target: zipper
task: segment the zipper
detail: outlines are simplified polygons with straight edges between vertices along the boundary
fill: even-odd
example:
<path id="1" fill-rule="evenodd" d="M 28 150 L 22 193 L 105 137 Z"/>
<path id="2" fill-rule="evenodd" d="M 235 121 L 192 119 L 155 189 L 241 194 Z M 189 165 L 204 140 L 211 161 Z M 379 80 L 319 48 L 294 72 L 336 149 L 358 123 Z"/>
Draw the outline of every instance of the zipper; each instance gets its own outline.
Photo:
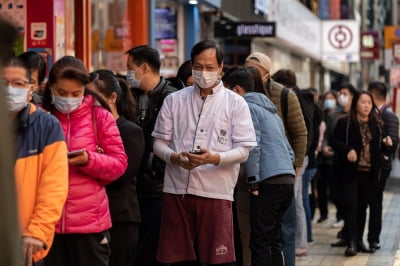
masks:
<path id="1" fill-rule="evenodd" d="M 70 116 L 71 115 L 67 114 L 67 134 L 66 139 L 67 147 L 69 147 L 70 131 Z"/>
<path id="2" fill-rule="evenodd" d="M 195 132 L 192 145 L 192 149 L 193 151 L 195 147 L 194 146 L 196 138 L 198 126 L 200 121 L 200 119 L 205 103 L 205 102 L 207 99 L 207 95 L 205 96 L 201 96 L 203 101 L 202 105 L 201 106 L 200 112 L 198 116 L 198 119 L 196 125 Z M 188 191 L 189 183 L 190 179 L 190 175 L 191 171 L 190 169 L 188 172 L 188 175 L 186 187 L 186 194 Z"/>
<path id="3" fill-rule="evenodd" d="M 70 123 L 70 114 L 67 114 L 67 134 L 66 139 L 67 149 L 69 149 L 70 131 L 71 126 Z M 65 233 L 65 211 L 66 205 L 67 203 L 65 201 L 64 207 L 62 211 L 61 222 L 61 232 L 64 233 Z M 69 175 L 68 178 L 69 180 Z"/>

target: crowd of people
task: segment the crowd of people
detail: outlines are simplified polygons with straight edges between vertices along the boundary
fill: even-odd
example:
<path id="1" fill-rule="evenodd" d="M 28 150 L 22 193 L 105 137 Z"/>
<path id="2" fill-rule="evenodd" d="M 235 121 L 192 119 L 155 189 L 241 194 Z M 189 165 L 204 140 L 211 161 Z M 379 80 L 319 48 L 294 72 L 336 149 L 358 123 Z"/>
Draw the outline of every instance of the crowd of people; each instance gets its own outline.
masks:
<path id="1" fill-rule="evenodd" d="M 126 266 L 177 265 L 275 265 L 295 265 L 296 258 L 306 258 L 309 244 L 313 242 L 313 222 L 322 223 L 328 220 L 328 203 L 332 202 L 336 209 L 334 227 L 338 228 L 338 240 L 332 240 L 332 247 L 346 247 L 344 256 L 353 256 L 360 252 L 372 253 L 380 247 L 383 193 L 399 141 L 399 121 L 388 105 L 388 87 L 381 81 L 372 81 L 365 92 L 347 82 L 321 96 L 314 88 L 299 88 L 295 72 L 289 69 L 281 69 L 272 74 L 272 62 L 268 56 L 259 52 L 249 54 L 242 66 L 224 67 L 224 51 L 215 41 L 203 40 L 191 49 L 191 58 L 181 65 L 175 78 L 160 76 L 161 59 L 157 50 L 146 45 L 135 47 L 127 51 L 127 71 L 125 76 L 103 68 L 90 72 L 77 57 L 63 56 L 49 70 L 48 81 L 43 85 L 47 69 L 46 63 L 40 55 L 31 51 L 4 59 L 1 80 L 6 92 L 6 102 L 15 136 L 15 177 L 24 265 Z M 363 242 L 367 208 L 369 208 L 368 245 Z"/>

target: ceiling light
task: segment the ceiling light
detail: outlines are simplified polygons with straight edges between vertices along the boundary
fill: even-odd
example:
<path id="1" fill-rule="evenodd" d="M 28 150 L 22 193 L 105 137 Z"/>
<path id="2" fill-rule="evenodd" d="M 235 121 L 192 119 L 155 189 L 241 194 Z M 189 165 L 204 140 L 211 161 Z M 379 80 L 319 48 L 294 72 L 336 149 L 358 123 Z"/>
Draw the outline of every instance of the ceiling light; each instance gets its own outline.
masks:
<path id="1" fill-rule="evenodd" d="M 189 0 L 188 3 L 192 5 L 197 5 L 198 3 L 198 1 L 196 0 Z"/>

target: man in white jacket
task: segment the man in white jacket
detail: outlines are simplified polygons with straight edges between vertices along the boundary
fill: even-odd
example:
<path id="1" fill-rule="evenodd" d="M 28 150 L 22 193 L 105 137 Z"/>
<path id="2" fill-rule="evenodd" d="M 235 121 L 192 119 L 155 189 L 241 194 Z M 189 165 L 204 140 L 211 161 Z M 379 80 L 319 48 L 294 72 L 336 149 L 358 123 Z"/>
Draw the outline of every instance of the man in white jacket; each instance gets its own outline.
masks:
<path id="1" fill-rule="evenodd" d="M 233 192 L 238 176 L 240 164 L 247 159 L 250 148 L 256 146 L 255 132 L 248 106 L 242 97 L 224 87 L 219 78 L 223 65 L 223 49 L 213 41 L 207 40 L 200 42 L 193 47 L 191 53 L 193 74 L 195 85 L 167 96 L 158 117 L 155 128 L 152 134 L 155 139 L 154 148 L 155 154 L 167 162 L 164 181 L 161 230 L 157 256 L 158 261 L 164 263 L 172 263 L 188 261 L 194 261 L 196 257 L 192 242 L 197 241 L 199 261 L 204 264 L 218 264 L 234 262 L 232 208 Z"/>

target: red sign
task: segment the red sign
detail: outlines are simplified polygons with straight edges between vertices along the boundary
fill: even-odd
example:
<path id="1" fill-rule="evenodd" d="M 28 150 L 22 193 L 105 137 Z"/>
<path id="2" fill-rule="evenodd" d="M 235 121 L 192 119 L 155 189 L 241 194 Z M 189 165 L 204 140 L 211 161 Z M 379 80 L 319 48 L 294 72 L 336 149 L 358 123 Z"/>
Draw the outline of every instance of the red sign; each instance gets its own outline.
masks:
<path id="1" fill-rule="evenodd" d="M 376 31 L 367 31 L 365 32 L 361 32 L 360 37 L 360 56 L 361 60 L 378 60 L 380 56 L 379 41 L 379 33 Z"/>
<path id="2" fill-rule="evenodd" d="M 393 57 L 394 61 L 398 64 L 400 64 L 400 41 L 397 41 L 393 43 L 392 54 L 393 52 Z"/>

